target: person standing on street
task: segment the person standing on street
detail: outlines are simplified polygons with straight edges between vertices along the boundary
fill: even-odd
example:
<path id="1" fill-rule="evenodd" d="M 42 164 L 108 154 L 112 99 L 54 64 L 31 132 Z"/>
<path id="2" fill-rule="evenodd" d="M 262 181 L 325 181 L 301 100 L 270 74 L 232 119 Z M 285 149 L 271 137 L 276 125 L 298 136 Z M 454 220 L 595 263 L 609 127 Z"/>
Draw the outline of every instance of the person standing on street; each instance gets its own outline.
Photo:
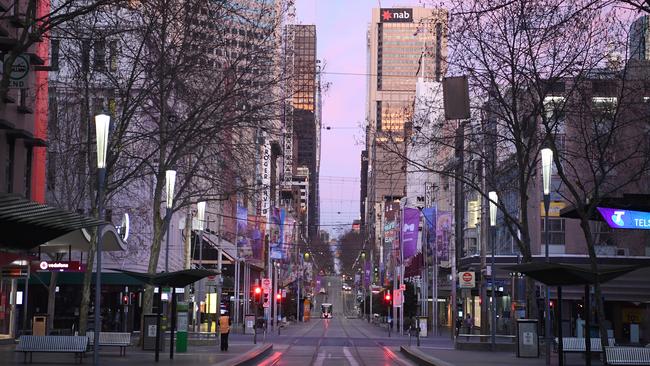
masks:
<path id="1" fill-rule="evenodd" d="M 221 351 L 228 351 L 228 338 L 231 322 L 230 318 L 227 312 L 219 317 L 219 327 L 220 337 L 221 341 L 220 346 Z"/>

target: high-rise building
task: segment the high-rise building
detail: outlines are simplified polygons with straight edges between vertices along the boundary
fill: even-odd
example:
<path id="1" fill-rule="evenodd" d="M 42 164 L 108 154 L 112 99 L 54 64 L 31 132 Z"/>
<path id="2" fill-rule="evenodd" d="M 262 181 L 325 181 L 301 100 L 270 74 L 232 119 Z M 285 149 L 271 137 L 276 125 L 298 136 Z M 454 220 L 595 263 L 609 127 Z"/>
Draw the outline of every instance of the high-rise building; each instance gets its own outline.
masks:
<path id="1" fill-rule="evenodd" d="M 365 202 L 365 212 L 361 214 L 365 217 L 368 232 L 373 233 L 377 214 L 374 210 L 375 204 L 402 198 L 406 193 L 406 163 L 401 152 L 405 152 L 405 138 L 407 121 L 411 120 L 418 77 L 428 80 L 440 81 L 445 71 L 447 10 L 439 8 L 375 8 L 372 12 L 372 21 L 368 28 L 367 41 L 368 64 L 367 69 L 367 114 L 366 155 L 368 160 L 366 197 L 361 197 Z"/>
<path id="2" fill-rule="evenodd" d="M 646 15 L 635 20 L 630 27 L 628 39 L 628 49 L 629 59 L 647 60 L 650 59 L 650 46 L 649 48 L 650 36 L 649 21 L 650 17 Z"/>
<path id="3" fill-rule="evenodd" d="M 305 166 L 309 172 L 308 228 L 308 234 L 311 239 L 318 233 L 319 217 L 319 201 L 318 188 L 320 160 L 320 110 L 317 66 L 316 39 L 316 25 L 287 25 L 288 48 L 287 52 L 288 66 L 291 72 L 289 81 L 291 93 L 289 99 L 291 103 L 290 114 L 287 119 L 291 125 L 293 134 L 296 138 L 294 143 L 292 156 L 287 156 L 285 151 L 285 182 L 288 178 L 287 173 L 295 174 L 298 166 Z M 291 159 L 290 163 L 287 159 Z"/>

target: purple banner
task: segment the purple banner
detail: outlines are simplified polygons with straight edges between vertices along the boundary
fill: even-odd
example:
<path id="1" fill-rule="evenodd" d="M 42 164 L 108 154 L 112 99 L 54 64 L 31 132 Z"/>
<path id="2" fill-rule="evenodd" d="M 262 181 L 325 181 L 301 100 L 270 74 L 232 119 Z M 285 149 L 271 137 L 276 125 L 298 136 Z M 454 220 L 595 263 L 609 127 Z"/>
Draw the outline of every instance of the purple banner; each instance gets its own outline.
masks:
<path id="1" fill-rule="evenodd" d="M 611 228 L 618 229 L 627 229 L 650 230 L 650 212 L 637 211 L 613 208 L 597 207 L 597 209 Z"/>
<path id="2" fill-rule="evenodd" d="M 419 231 L 420 217 L 420 213 L 418 209 L 405 207 L 403 211 L 402 227 L 401 231 L 402 235 L 403 255 L 404 260 L 416 256 Z"/>

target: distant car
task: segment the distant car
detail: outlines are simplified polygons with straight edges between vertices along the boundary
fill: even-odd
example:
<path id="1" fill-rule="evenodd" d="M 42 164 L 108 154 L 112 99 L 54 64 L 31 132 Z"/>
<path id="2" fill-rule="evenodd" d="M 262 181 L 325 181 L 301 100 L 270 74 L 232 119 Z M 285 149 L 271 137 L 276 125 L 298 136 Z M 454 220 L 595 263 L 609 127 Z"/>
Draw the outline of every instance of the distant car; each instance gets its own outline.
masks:
<path id="1" fill-rule="evenodd" d="M 351 286 L 345 284 L 342 286 L 343 290 L 344 291 L 350 291 L 352 290 Z"/>

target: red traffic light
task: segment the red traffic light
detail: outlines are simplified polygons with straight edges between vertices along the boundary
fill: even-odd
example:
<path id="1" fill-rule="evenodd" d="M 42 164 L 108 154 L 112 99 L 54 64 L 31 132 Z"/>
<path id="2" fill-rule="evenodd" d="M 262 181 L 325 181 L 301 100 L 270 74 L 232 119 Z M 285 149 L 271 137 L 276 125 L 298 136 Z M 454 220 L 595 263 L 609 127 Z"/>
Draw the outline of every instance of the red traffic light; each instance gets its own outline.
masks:
<path id="1" fill-rule="evenodd" d="M 385 296 L 385 300 L 388 301 L 392 300 L 391 299 L 391 296 L 388 292 Z"/>
<path id="2" fill-rule="evenodd" d="M 129 297 L 128 295 L 124 295 L 122 298 L 122 305 L 129 305 Z"/>
<path id="3" fill-rule="evenodd" d="M 281 300 L 282 296 L 279 292 L 277 295 L 276 293 L 276 298 L 277 300 Z"/>
<path id="4" fill-rule="evenodd" d="M 260 287 L 255 287 L 254 291 L 256 295 L 262 294 L 261 293 L 262 291 Z"/>

